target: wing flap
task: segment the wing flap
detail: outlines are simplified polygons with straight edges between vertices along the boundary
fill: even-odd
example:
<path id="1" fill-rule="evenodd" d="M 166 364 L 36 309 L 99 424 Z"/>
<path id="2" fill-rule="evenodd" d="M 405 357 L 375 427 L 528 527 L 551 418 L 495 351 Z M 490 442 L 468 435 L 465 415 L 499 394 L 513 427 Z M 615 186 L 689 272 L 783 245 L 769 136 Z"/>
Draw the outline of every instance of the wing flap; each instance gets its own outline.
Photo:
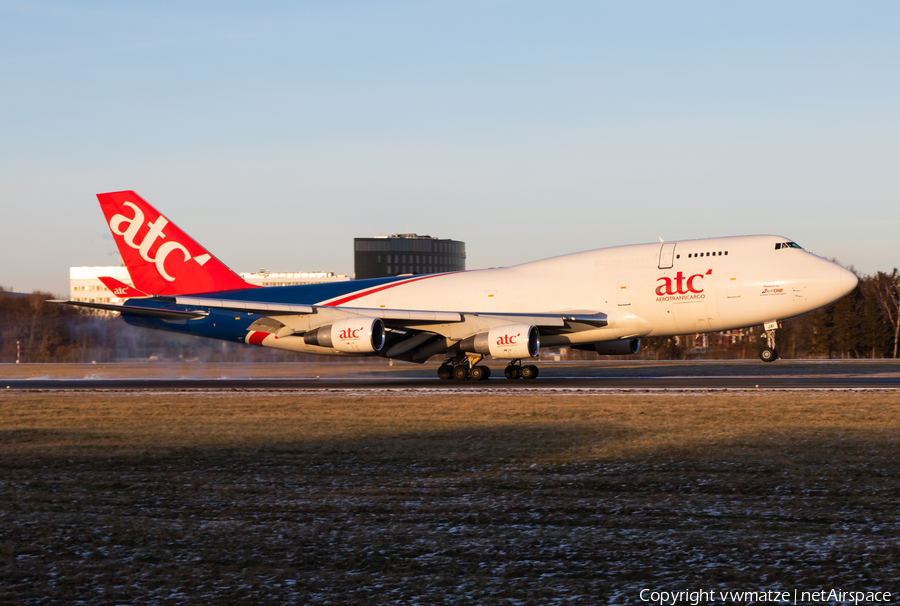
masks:
<path id="1" fill-rule="evenodd" d="M 404 310 L 380 308 L 350 308 L 342 307 L 330 307 L 333 309 L 344 311 L 363 316 L 380 318 L 386 320 L 395 320 L 416 322 L 451 323 L 462 321 L 462 314 L 455 312 L 451 312 L 420 310 Z"/>
<path id="2" fill-rule="evenodd" d="M 606 314 L 602 313 L 579 313 L 575 314 L 567 313 L 535 314 L 492 314 L 479 313 L 475 315 L 480 317 L 498 319 L 504 319 L 513 322 L 530 324 L 540 327 L 565 327 L 567 323 L 573 322 L 593 325 L 599 327 L 608 325 L 608 318 Z"/>
<path id="3" fill-rule="evenodd" d="M 434 333 L 424 332 L 413 335 L 401 341 L 394 345 L 385 352 L 385 357 L 391 358 L 399 356 L 419 347 L 436 336 Z"/>

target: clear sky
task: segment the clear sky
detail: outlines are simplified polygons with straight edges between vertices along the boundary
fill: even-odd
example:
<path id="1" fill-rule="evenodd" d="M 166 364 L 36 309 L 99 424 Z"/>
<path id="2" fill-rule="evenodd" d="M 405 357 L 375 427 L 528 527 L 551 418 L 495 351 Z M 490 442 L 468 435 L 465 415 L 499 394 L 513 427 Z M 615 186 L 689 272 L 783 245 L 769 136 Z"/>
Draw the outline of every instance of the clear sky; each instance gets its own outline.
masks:
<path id="1" fill-rule="evenodd" d="M 67 292 L 69 266 L 120 263 L 94 194 L 132 188 L 235 270 L 353 271 L 352 237 L 412 232 L 466 241 L 469 268 L 508 265 L 582 250 L 631 243 L 754 233 L 781 233 L 814 252 L 870 273 L 900 264 L 900 2 L 625 2 L 395 1 L 146 3 L 29 1 L 0 3 L 0 286 Z"/>

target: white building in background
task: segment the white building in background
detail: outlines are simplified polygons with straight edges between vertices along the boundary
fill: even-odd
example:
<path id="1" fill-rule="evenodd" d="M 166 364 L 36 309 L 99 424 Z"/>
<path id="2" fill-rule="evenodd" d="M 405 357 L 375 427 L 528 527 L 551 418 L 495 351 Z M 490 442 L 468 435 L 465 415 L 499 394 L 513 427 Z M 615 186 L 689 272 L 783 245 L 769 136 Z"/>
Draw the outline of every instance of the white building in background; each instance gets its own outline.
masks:
<path id="1" fill-rule="evenodd" d="M 110 277 L 129 285 L 134 286 L 125 266 L 109 266 L 107 267 L 70 267 L 70 300 L 86 302 L 118 304 L 125 300 L 116 297 L 100 282 L 99 277 Z M 269 272 L 262 269 L 257 272 L 240 274 L 241 278 L 251 284 L 262 286 L 280 286 L 350 281 L 347 275 L 337 275 L 332 272 Z"/>
<path id="2" fill-rule="evenodd" d="M 70 267 L 70 290 L 69 299 L 75 301 L 117 304 L 123 301 L 114 296 L 99 280 L 98 276 L 111 277 L 129 285 L 133 285 L 130 277 L 125 266 L 112 266 L 110 267 Z"/>
<path id="3" fill-rule="evenodd" d="M 249 283 L 261 286 L 282 286 L 312 284 L 349 281 L 351 278 L 345 275 L 337 275 L 332 272 L 296 272 L 292 273 L 274 272 L 269 272 L 261 268 L 259 272 L 249 273 L 241 273 L 240 277 Z"/>

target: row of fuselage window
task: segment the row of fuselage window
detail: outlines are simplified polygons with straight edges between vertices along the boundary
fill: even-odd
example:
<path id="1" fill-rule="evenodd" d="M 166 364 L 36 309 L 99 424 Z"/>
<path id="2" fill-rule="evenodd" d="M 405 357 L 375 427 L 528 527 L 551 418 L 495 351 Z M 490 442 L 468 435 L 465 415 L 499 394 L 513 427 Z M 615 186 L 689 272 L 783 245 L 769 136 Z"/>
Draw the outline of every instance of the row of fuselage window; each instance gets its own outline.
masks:
<path id="1" fill-rule="evenodd" d="M 687 258 L 693 258 L 715 256 L 722 256 L 723 254 L 726 256 L 728 255 L 728 251 L 718 251 L 718 253 L 714 252 L 698 253 L 691 253 L 687 255 Z M 676 255 L 676 259 L 680 259 L 681 255 Z"/>

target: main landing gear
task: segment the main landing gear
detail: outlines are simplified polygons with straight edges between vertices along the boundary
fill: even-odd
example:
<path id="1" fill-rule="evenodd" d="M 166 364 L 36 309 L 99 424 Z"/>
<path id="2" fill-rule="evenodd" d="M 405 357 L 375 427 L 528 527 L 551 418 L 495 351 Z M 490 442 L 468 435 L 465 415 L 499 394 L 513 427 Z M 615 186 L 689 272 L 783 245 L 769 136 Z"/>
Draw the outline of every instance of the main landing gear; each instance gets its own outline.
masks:
<path id="1" fill-rule="evenodd" d="M 491 368 L 478 364 L 485 356 L 468 354 L 469 355 L 459 355 L 454 358 L 446 360 L 438 369 L 438 377 L 442 380 L 453 380 L 460 381 L 469 380 L 478 381 L 487 380 L 491 375 Z M 533 365 L 522 365 L 520 360 L 514 360 L 506 368 L 504 373 L 507 379 L 537 379 L 539 372 L 538 367 Z"/>
<path id="2" fill-rule="evenodd" d="M 460 355 L 454 358 L 446 360 L 440 367 L 438 371 L 438 375 L 441 380 L 455 380 L 459 381 L 470 380 L 476 381 L 487 380 L 491 375 L 491 371 L 489 367 L 478 365 L 484 356 L 480 355 Z"/>
<path id="3" fill-rule="evenodd" d="M 515 380 L 521 378 L 530 380 L 538 378 L 539 370 L 537 366 L 533 365 L 522 365 L 521 360 L 515 360 L 506 367 L 504 373 L 507 379 Z"/>
<path id="4" fill-rule="evenodd" d="M 774 362 L 778 357 L 775 340 L 775 332 L 781 325 L 775 320 L 764 323 L 765 334 L 767 342 L 767 346 L 762 348 L 759 353 L 760 359 L 764 362 Z"/>

